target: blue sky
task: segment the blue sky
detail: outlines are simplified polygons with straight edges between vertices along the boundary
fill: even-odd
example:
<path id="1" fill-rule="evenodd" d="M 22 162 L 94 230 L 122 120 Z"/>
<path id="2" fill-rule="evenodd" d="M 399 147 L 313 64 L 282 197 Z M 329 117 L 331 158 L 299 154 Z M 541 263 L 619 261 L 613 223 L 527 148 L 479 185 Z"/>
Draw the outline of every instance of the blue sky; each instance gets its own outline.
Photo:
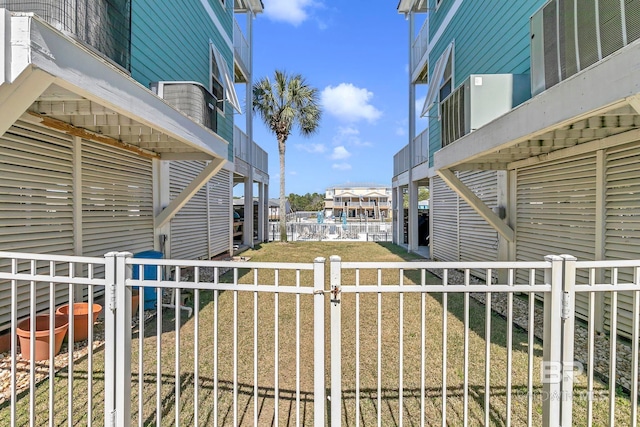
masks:
<path id="1" fill-rule="evenodd" d="M 373 182 L 390 186 L 393 173 L 393 155 L 408 143 L 408 23 L 397 11 L 397 1 L 287 0 L 263 0 L 265 12 L 254 19 L 254 79 L 272 75 L 276 69 L 302 74 L 310 84 L 320 90 L 323 115 L 319 131 L 311 137 L 303 137 L 294 130 L 287 141 L 286 156 L 286 194 L 324 193 L 326 187 L 349 183 Z M 275 136 L 263 125 L 259 116 L 254 116 L 254 140 L 269 153 L 270 197 L 277 197 L 279 193 L 279 162 Z M 236 116 L 236 124 L 244 129 L 245 121 L 244 116 Z M 244 101 L 244 89 L 237 84 L 239 98 Z M 239 23 L 244 27 L 243 16 L 237 16 Z"/>

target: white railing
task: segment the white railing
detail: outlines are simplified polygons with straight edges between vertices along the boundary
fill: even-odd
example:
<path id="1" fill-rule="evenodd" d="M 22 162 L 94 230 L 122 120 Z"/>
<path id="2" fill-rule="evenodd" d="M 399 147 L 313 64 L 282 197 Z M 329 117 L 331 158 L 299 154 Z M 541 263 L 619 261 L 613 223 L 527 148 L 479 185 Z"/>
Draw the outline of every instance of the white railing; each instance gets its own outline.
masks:
<path id="1" fill-rule="evenodd" d="M 429 40 L 429 18 L 428 15 L 412 45 L 412 66 L 416 68 L 427 51 Z M 415 72 L 415 68 L 410 71 Z"/>
<path id="2" fill-rule="evenodd" d="M 234 37 L 233 41 L 234 47 L 235 57 L 240 59 L 245 68 L 248 67 L 249 62 L 249 58 L 250 52 L 249 45 L 236 19 L 234 17 Z"/>
<path id="3" fill-rule="evenodd" d="M 410 147 L 411 146 L 407 145 L 394 155 L 394 177 L 399 175 L 409 170 L 410 166 Z"/>
<path id="4" fill-rule="evenodd" d="M 9 411 L 0 412 L 0 425 L 45 425 L 55 417 L 68 419 L 70 425 L 73 419 L 85 425 L 104 425 L 104 413 L 103 400 L 96 397 L 104 384 L 105 356 L 94 350 L 106 339 L 114 340 L 116 336 L 99 337 L 98 330 L 105 330 L 100 324 L 95 331 L 93 325 L 95 294 L 104 293 L 107 283 L 114 283 L 112 258 L 67 257 L 61 256 L 0 252 L 0 289 L 10 289 L 10 295 L 2 294 L 11 302 L 10 337 L 10 371 L 2 373 L 3 383 L 10 378 L 9 389 L 0 390 L 0 409 L 5 401 L 10 401 Z M 88 315 L 74 312 L 80 310 L 73 302 L 87 301 Z M 75 337 L 76 346 L 61 343 L 64 337 Z M 68 316 L 55 314 L 64 304 L 68 309 Z M 30 308 L 28 316 L 17 317 L 24 307 Z M 20 353 L 18 353 L 18 332 L 20 335 Z M 56 381 L 41 382 L 48 378 L 56 378 Z M 82 364 L 82 368 L 76 368 L 76 364 Z M 80 322 L 84 318 L 87 324 Z"/>
<path id="5" fill-rule="evenodd" d="M 128 253 L 112 253 L 102 258 L 68 257 L 0 252 L 0 280 L 10 284 L 12 304 L 12 336 L 9 405 L 0 405 L 0 424 L 13 426 L 55 423 L 115 425 L 150 424 L 306 424 L 325 425 L 328 413 L 332 425 L 388 424 L 517 425 L 572 425 L 574 417 L 583 425 L 637 425 L 638 399 L 638 352 L 640 304 L 640 260 L 579 262 L 569 255 L 549 256 L 538 262 L 345 262 L 332 255 L 327 283 L 324 257 L 308 263 L 259 263 L 248 260 L 210 261 L 139 259 Z M 33 361 L 35 336 L 30 337 L 30 366 L 23 369 L 16 350 L 18 288 L 28 285 L 32 304 L 42 287 L 52 295 L 48 311 L 87 292 L 90 299 L 97 287 L 105 290 L 104 352 L 89 351 L 87 359 L 75 362 L 70 356 L 67 368 L 54 368 L 51 346 L 47 363 Z M 634 321 L 627 366 L 620 362 L 619 341 L 610 333 L 607 354 L 602 358 L 595 349 L 601 337 L 589 321 L 586 345 L 578 344 L 575 303 L 584 294 L 592 311 L 600 297 L 611 298 L 610 330 L 615 331 L 621 298 L 632 298 L 624 308 Z M 134 269 L 155 269 L 154 280 L 134 280 Z M 150 318 L 144 310 L 149 292 L 158 309 Z M 630 379 L 626 397 L 615 389 L 624 375 Z M 18 391 L 22 372 L 28 374 L 29 394 Z M 139 288 L 138 315 L 131 315 L 135 287 Z M 39 383 L 36 378 L 43 367 L 51 381 Z M 67 299 L 56 297 L 57 286 L 68 289 Z M 325 305 L 330 305 L 329 326 L 325 325 Z M 471 272 L 480 270 L 487 279 L 476 279 Z M 70 337 L 78 325 L 70 319 Z M 89 341 L 93 340 L 93 324 L 89 321 Z M 494 314 L 493 309 L 504 313 L 506 320 Z M 324 354 L 327 338 L 331 354 Z M 544 308 L 535 301 L 542 296 Z M 53 323 L 45 329 L 52 335 Z"/>
<path id="6" fill-rule="evenodd" d="M 427 128 L 417 136 L 413 139 L 414 151 L 414 158 L 411 166 L 416 166 L 425 162 L 429 162 L 429 128 Z"/>
<path id="7" fill-rule="evenodd" d="M 392 222 L 369 222 L 364 220 L 358 223 L 350 222 L 346 224 L 342 224 L 338 219 L 336 222 L 319 223 L 305 222 L 288 222 L 286 227 L 287 229 L 287 240 L 292 241 L 364 241 L 392 242 Z M 279 223 L 269 222 L 268 236 L 271 241 L 280 241 Z"/>
<path id="8" fill-rule="evenodd" d="M 268 156 L 267 152 L 254 142 L 249 140 L 248 136 L 238 127 L 234 125 L 234 156 L 248 163 L 263 172 L 268 173 Z M 252 148 L 253 155 L 250 155 L 250 150 Z"/>

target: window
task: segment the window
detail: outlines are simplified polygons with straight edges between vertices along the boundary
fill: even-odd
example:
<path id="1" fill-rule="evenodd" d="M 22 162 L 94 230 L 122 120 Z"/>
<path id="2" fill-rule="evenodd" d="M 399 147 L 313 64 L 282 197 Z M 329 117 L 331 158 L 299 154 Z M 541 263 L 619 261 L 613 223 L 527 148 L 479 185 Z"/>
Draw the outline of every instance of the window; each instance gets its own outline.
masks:
<path id="1" fill-rule="evenodd" d="M 445 49 L 443 53 L 436 62 L 429 79 L 429 88 L 421 114 L 421 118 L 427 116 L 433 104 L 438 101 L 438 96 L 442 94 L 441 90 L 445 85 L 445 93 L 447 81 L 449 86 L 449 92 L 450 94 L 453 83 L 452 76 L 453 76 L 452 67 L 453 69 L 452 53 L 454 44 L 452 41 Z M 444 98 L 440 97 L 440 101 Z M 445 80 L 445 74 L 447 77 Z"/>
<path id="2" fill-rule="evenodd" d="M 234 109 L 241 113 L 240 104 L 235 89 L 233 80 L 229 73 L 227 63 L 212 42 L 210 42 L 210 57 L 211 61 L 210 70 L 210 88 L 211 92 L 216 98 L 216 105 L 219 110 L 224 113 L 224 108 L 225 100 L 229 102 Z"/>
<path id="3" fill-rule="evenodd" d="M 452 91 L 452 57 L 450 54 L 445 67 L 445 68 L 440 86 L 439 94 L 440 102 L 446 98 Z"/>
<path id="4" fill-rule="evenodd" d="M 443 0 L 436 0 L 436 9 L 441 5 L 442 1 Z"/>

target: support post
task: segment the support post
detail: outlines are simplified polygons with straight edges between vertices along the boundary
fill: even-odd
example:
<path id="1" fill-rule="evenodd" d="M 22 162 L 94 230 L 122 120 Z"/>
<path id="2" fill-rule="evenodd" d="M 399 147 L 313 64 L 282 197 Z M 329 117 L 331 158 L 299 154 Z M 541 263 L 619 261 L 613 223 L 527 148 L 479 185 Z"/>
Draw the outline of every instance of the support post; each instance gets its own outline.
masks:
<path id="1" fill-rule="evenodd" d="M 324 293 L 325 271 L 325 258 L 319 257 L 314 260 L 314 427 L 325 427 L 325 401 L 326 397 L 325 384 L 325 300 Z"/>
<path id="2" fill-rule="evenodd" d="M 331 309 L 330 330 L 331 336 L 330 341 L 331 347 L 331 372 L 330 376 L 331 380 L 331 414 L 330 425 L 335 426 L 341 426 L 341 364 L 342 360 L 341 355 L 341 258 L 335 255 L 330 257 L 330 275 Z"/>
<path id="3" fill-rule="evenodd" d="M 542 398 L 543 402 L 543 427 L 556 427 L 560 425 L 560 404 L 561 382 L 559 376 L 561 372 L 562 340 L 561 328 L 562 322 L 563 272 L 563 259 L 555 255 L 547 255 L 544 260 L 551 263 L 551 268 L 545 271 L 545 283 L 551 284 L 551 291 L 544 294 L 543 339 L 543 361 L 540 367 L 543 386 Z"/>
<path id="4" fill-rule="evenodd" d="M 110 252 L 105 255 L 105 281 L 107 288 L 105 291 L 106 298 L 104 314 L 105 330 L 105 364 L 104 368 L 105 376 L 104 385 L 105 389 L 104 394 L 104 426 L 110 426 L 115 425 L 115 405 L 116 387 L 115 380 L 116 376 L 115 369 L 116 339 L 117 341 L 116 328 L 116 303 L 115 294 L 116 272 L 116 252 Z"/>
<path id="5" fill-rule="evenodd" d="M 126 286 L 126 281 L 132 277 L 132 266 L 126 264 L 126 259 L 132 257 L 132 254 L 128 252 L 121 252 L 116 255 L 116 327 L 119 334 L 116 350 L 116 368 L 115 383 L 117 392 L 116 397 L 116 426 L 129 426 L 131 423 L 131 322 L 132 318 L 131 307 L 132 288 Z"/>
<path id="6" fill-rule="evenodd" d="M 576 267 L 576 257 L 569 255 L 560 255 L 564 261 L 563 270 L 562 316 L 562 366 L 561 413 L 560 421 L 562 426 L 568 426 L 572 425 L 573 381 L 574 375 L 574 353 L 575 331 L 575 295 Z"/>

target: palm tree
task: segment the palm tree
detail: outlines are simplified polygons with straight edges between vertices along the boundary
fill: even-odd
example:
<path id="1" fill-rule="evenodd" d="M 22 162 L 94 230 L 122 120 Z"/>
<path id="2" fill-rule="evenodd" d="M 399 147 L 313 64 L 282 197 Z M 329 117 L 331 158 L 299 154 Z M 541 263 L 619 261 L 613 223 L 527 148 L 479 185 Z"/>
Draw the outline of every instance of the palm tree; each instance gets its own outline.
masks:
<path id="1" fill-rule="evenodd" d="M 298 128 L 301 135 L 306 136 L 312 135 L 318 128 L 321 116 L 318 97 L 318 90 L 308 85 L 303 77 L 299 74 L 288 75 L 285 71 L 276 70 L 273 82 L 267 77 L 262 78 L 253 85 L 253 112 L 259 114 L 266 126 L 275 134 L 278 144 L 280 167 L 280 233 L 282 242 L 287 240 L 286 228 L 285 169 L 285 154 L 286 142 L 294 125 Z"/>

